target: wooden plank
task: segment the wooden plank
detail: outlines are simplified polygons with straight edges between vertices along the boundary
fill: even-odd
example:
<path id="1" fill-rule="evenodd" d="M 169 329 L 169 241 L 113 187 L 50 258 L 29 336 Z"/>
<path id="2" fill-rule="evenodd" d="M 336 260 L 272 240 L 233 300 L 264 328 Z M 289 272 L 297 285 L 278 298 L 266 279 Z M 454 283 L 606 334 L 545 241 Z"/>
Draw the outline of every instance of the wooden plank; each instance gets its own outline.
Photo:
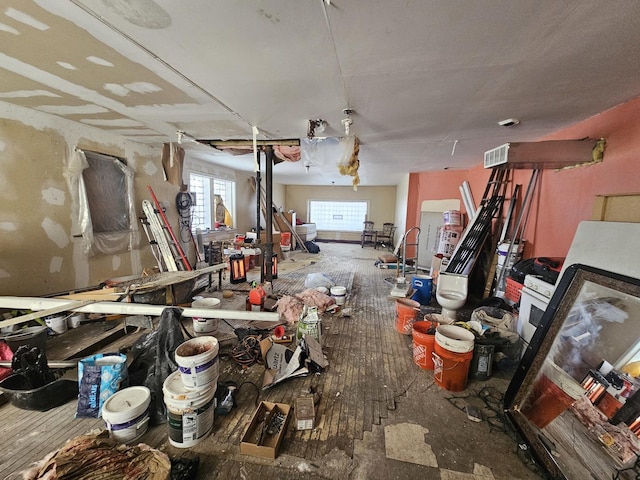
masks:
<path id="1" fill-rule="evenodd" d="M 93 300 L 84 300 L 82 301 L 78 301 L 66 302 L 65 304 L 52 306 L 48 308 L 32 313 L 24 315 L 1 321 L 0 322 L 0 328 L 10 326 L 16 325 L 47 316 L 67 311 L 71 311 L 88 305 L 94 302 Z"/>

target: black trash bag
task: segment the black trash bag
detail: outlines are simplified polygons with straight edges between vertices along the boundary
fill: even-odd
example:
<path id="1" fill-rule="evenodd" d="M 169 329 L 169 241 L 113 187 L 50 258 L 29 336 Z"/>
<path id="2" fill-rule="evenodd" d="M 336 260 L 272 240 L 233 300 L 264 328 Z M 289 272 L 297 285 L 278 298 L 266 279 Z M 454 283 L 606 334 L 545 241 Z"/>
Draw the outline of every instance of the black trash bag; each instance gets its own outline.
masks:
<path id="1" fill-rule="evenodd" d="M 317 244 L 312 241 L 305 241 L 304 243 L 309 253 L 320 253 L 320 248 Z"/>
<path id="2" fill-rule="evenodd" d="M 129 368 L 129 379 L 130 385 L 139 385 L 146 386 L 151 391 L 151 400 L 149 408 L 150 422 L 155 425 L 166 423 L 166 408 L 164 403 L 162 387 L 164 382 L 169 375 L 177 370 L 178 366 L 175 360 L 175 350 L 186 340 L 181 326 L 181 318 L 182 308 L 168 307 L 163 310 L 157 329 L 141 337 L 133 346 L 131 352 L 133 360 Z"/>
<path id="3" fill-rule="evenodd" d="M 52 382 L 56 379 L 53 373 L 49 368 L 45 352 L 36 346 L 21 345 L 14 354 L 11 365 L 13 374 L 21 375 L 20 390 L 29 390 L 39 388 L 47 384 Z"/>

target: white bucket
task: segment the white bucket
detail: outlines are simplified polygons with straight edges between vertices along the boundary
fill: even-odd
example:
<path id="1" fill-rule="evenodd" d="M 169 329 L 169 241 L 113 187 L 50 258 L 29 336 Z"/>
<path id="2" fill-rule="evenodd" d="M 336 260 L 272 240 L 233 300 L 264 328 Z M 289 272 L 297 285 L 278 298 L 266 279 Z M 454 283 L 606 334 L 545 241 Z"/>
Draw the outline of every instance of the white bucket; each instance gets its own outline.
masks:
<path id="1" fill-rule="evenodd" d="M 197 317 L 192 317 L 194 333 L 213 333 L 217 332 L 218 324 L 219 319 L 213 319 Z M 200 308 L 211 309 L 220 308 L 221 301 L 216 298 L 199 298 L 192 302 L 191 307 L 194 308 Z"/>
<path id="2" fill-rule="evenodd" d="M 346 287 L 342 286 L 335 286 L 330 288 L 331 295 L 335 300 L 337 305 L 343 305 L 345 304 L 346 296 Z"/>
<path id="3" fill-rule="evenodd" d="M 67 332 L 68 328 L 66 316 L 62 315 L 63 316 L 55 316 L 45 317 L 45 323 L 53 332 L 57 334 L 61 334 Z"/>
<path id="4" fill-rule="evenodd" d="M 450 210 L 443 212 L 443 220 L 445 225 L 462 226 L 462 218 L 460 210 Z"/>
<path id="5" fill-rule="evenodd" d="M 217 382 L 198 390 L 189 390 L 184 386 L 179 372 L 175 372 L 165 379 L 163 386 L 164 399 L 167 410 L 168 431 L 170 444 L 176 447 L 187 448 L 195 445 L 208 436 L 213 427 L 215 406 L 214 401 L 217 386 Z"/>
<path id="6" fill-rule="evenodd" d="M 440 346 L 449 351 L 456 353 L 466 353 L 474 350 L 474 346 L 475 338 L 474 334 L 464 328 L 453 325 L 441 325 L 436 329 L 435 340 Z"/>
<path id="7" fill-rule="evenodd" d="M 135 441 L 147 431 L 149 420 L 148 409 L 151 397 L 149 388 L 142 386 L 134 386 L 123 389 L 117 392 L 107 399 L 103 405 L 102 410 L 102 415 L 111 438 L 123 443 L 129 443 Z"/>
<path id="8" fill-rule="evenodd" d="M 509 251 L 510 242 L 502 242 L 498 247 L 498 266 L 503 267 L 505 266 L 509 269 L 518 261 L 521 259 L 523 253 L 524 247 L 524 242 L 514 244 L 509 260 L 507 262 L 507 255 Z"/>
<path id="9" fill-rule="evenodd" d="M 78 328 L 83 320 L 84 314 L 80 313 L 79 314 L 75 314 L 70 316 L 67 320 L 67 324 L 68 328 Z"/>
<path id="10" fill-rule="evenodd" d="M 218 353 L 219 349 L 218 340 L 212 336 L 204 336 L 191 339 L 181 344 L 175 351 L 175 359 L 180 371 L 183 385 L 188 389 L 199 389 L 210 384 L 216 384 L 218 379 L 219 373 Z"/>

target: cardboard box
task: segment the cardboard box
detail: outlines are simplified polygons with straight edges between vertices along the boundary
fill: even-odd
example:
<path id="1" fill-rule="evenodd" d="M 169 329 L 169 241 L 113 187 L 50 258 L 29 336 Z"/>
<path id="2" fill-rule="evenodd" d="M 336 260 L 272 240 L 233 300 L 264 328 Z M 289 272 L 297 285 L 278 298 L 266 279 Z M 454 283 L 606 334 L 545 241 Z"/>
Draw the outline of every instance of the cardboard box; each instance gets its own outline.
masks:
<path id="1" fill-rule="evenodd" d="M 251 455 L 266 458 L 274 459 L 277 457 L 279 448 L 286 431 L 290 416 L 290 405 L 281 403 L 275 403 L 262 401 L 256 410 L 246 431 L 241 440 L 240 449 L 240 454 Z M 267 433 L 267 427 L 276 414 L 284 415 L 284 419 L 279 429 L 276 433 Z"/>
<path id="2" fill-rule="evenodd" d="M 295 422 L 296 430 L 306 430 L 313 429 L 315 425 L 315 409 L 314 400 L 312 396 L 300 397 L 295 400 L 294 406 Z"/>

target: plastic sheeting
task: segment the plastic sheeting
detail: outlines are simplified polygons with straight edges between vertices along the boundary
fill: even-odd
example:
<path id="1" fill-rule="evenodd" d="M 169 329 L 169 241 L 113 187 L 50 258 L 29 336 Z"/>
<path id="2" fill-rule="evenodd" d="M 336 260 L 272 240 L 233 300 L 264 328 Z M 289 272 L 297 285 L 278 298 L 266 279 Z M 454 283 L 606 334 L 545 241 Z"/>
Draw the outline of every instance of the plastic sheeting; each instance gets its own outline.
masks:
<path id="1" fill-rule="evenodd" d="M 117 158 L 92 152 L 86 152 L 76 147 L 70 156 L 65 174 L 72 197 L 77 206 L 74 234 L 81 235 L 83 239 L 83 252 L 89 256 L 100 254 L 112 254 L 130 250 L 139 243 L 139 230 L 136 220 L 135 201 L 133 188 L 134 171 Z M 121 206 L 113 204 L 121 201 Z M 102 199 L 109 199 L 108 204 Z M 86 182 L 90 182 L 89 189 Z"/>

